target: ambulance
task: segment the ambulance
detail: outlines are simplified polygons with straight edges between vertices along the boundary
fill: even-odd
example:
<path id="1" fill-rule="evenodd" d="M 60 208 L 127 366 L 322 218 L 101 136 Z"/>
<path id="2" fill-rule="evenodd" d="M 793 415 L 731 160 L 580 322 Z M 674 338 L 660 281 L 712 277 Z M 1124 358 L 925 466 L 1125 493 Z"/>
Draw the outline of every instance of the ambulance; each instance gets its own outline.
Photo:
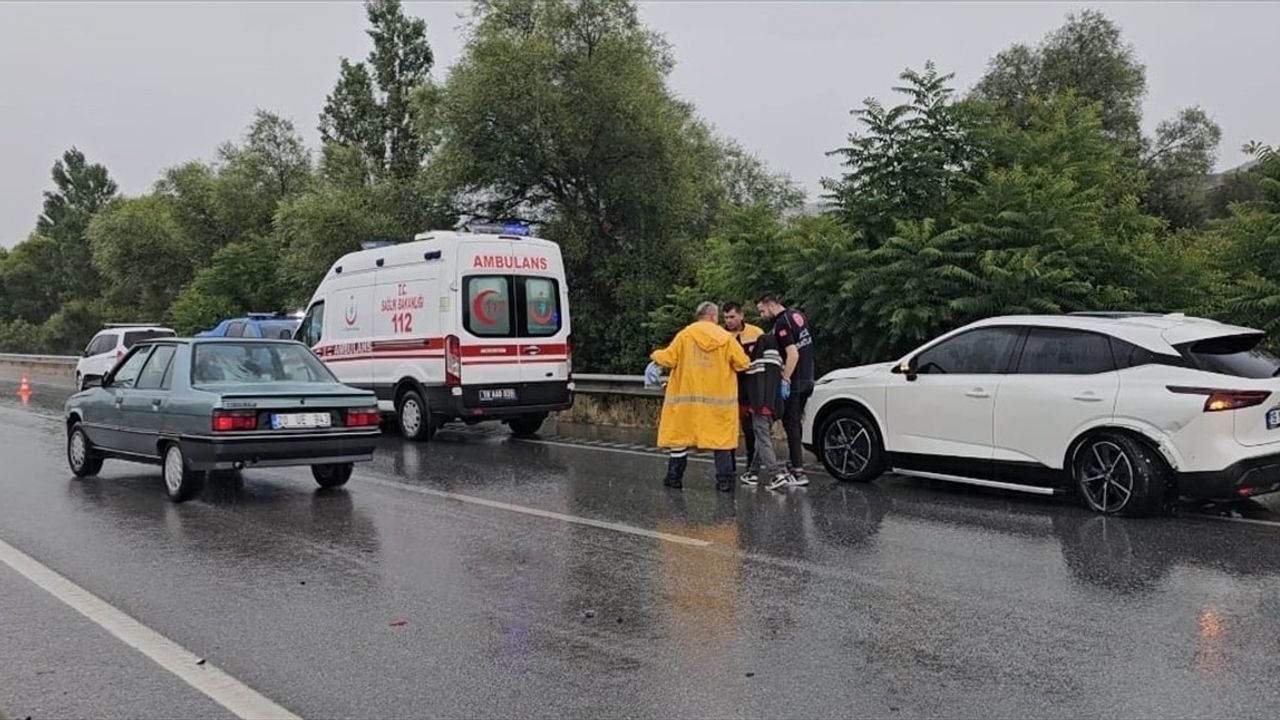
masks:
<path id="1" fill-rule="evenodd" d="M 345 255 L 331 266 L 310 301 L 295 337 L 312 348 L 342 382 L 374 391 L 383 414 L 394 414 L 402 434 L 412 440 L 428 440 L 444 422 L 502 421 L 517 435 L 535 434 L 550 413 L 572 407 L 572 352 L 567 283 L 560 249 L 555 243 L 529 236 L 523 225 L 475 226 L 465 231 L 433 231 L 417 235 L 413 242 L 394 244 L 366 243 L 365 249 Z"/>

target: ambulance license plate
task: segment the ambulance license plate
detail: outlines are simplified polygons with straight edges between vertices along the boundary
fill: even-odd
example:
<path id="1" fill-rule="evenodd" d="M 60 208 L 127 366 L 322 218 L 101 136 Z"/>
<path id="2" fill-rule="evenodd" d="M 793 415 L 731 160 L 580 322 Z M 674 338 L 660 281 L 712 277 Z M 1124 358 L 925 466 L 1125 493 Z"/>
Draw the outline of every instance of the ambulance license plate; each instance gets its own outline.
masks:
<path id="1" fill-rule="evenodd" d="M 331 424 L 331 419 L 329 413 L 290 413 L 288 414 L 272 414 L 271 419 L 272 429 L 301 429 L 328 428 Z"/>
<path id="2" fill-rule="evenodd" d="M 499 389 L 483 389 L 479 390 L 479 400 L 482 402 L 513 402 L 517 400 L 517 394 L 515 388 L 501 388 Z"/>

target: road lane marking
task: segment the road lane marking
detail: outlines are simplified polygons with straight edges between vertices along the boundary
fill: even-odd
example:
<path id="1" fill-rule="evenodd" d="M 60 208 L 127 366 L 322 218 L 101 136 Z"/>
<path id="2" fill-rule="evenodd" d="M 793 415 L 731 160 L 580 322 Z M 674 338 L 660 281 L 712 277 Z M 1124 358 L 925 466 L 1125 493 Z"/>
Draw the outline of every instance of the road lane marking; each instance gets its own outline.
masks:
<path id="1" fill-rule="evenodd" d="M 153 630 L 0 539 L 0 560 L 39 587 L 185 682 L 241 719 L 300 720 L 299 717 L 207 662 L 202 663 L 202 658 Z"/>
<path id="2" fill-rule="evenodd" d="M 666 542 L 701 548 L 712 546 L 711 542 L 695 538 L 641 528 L 620 523 L 599 520 L 518 505 L 462 494 L 444 491 L 382 479 L 360 474 L 357 481 L 376 485 L 459 502 L 543 518 L 659 540 Z"/>

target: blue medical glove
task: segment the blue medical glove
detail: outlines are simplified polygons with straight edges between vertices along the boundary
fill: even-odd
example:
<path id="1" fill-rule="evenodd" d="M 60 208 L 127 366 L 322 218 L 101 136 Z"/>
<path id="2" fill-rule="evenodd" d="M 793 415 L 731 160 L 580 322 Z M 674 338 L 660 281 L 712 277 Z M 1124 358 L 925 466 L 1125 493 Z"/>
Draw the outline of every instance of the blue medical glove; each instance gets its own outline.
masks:
<path id="1" fill-rule="evenodd" d="M 782 381 L 780 387 L 781 397 L 784 402 L 788 400 L 791 394 L 791 384 L 786 381 Z"/>
<path id="2" fill-rule="evenodd" d="M 651 387 L 655 387 L 659 386 L 662 373 L 662 367 L 655 362 L 651 362 L 646 368 L 644 375 L 646 386 Z"/>

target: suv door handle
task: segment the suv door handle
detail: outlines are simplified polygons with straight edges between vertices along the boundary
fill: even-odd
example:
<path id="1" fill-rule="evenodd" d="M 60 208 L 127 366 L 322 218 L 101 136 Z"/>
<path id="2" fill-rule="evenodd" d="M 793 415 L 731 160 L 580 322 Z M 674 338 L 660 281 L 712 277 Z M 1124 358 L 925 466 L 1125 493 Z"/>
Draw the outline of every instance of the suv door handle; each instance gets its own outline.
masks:
<path id="1" fill-rule="evenodd" d="M 982 399 L 990 398 L 990 394 L 986 392 L 983 388 L 975 388 L 965 393 L 967 397 Z"/>
<path id="2" fill-rule="evenodd" d="M 1074 401 L 1094 403 L 1100 402 L 1104 399 L 1091 392 L 1085 392 L 1073 397 Z"/>

